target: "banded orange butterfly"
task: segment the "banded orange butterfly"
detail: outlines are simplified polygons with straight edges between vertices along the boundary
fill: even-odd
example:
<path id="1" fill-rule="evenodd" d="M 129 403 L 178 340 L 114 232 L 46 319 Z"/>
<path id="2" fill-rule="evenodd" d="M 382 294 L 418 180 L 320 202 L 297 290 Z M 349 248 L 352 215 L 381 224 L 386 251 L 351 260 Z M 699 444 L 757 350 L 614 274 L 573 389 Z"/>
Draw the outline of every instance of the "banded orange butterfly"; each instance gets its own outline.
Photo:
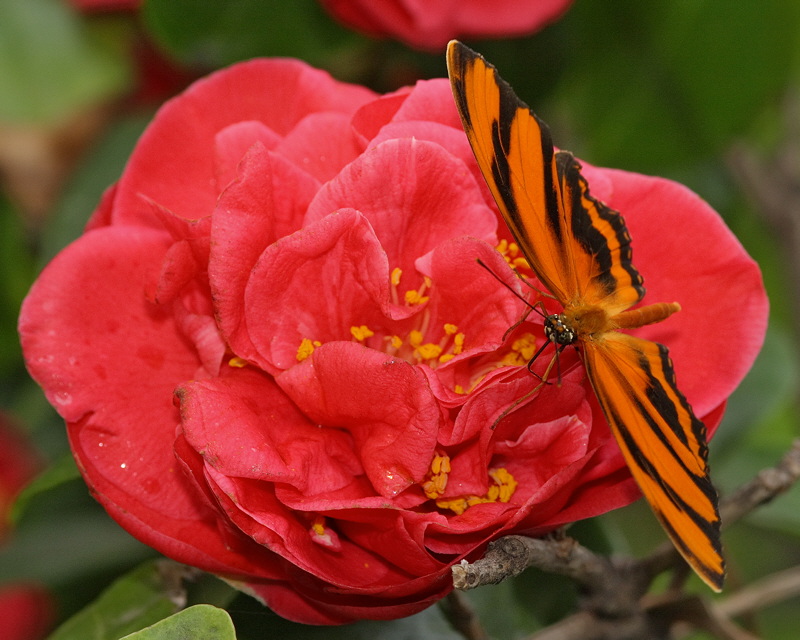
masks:
<path id="1" fill-rule="evenodd" d="M 618 331 L 660 322 L 681 308 L 678 303 L 657 303 L 632 309 L 644 296 L 643 278 L 632 264 L 631 239 L 622 215 L 591 196 L 579 162 L 567 151 L 555 151 L 548 127 L 522 101 L 484 58 L 458 41 L 450 41 L 447 52 L 448 73 L 456 103 L 476 161 L 511 232 L 537 278 L 562 307 L 562 312 L 545 316 L 544 334 L 559 352 L 571 344 L 579 347 L 589 380 L 630 471 L 673 544 L 703 581 L 716 591 L 721 590 L 724 574 L 717 495 L 709 476 L 705 427 L 676 386 L 673 366 L 665 346 Z"/>

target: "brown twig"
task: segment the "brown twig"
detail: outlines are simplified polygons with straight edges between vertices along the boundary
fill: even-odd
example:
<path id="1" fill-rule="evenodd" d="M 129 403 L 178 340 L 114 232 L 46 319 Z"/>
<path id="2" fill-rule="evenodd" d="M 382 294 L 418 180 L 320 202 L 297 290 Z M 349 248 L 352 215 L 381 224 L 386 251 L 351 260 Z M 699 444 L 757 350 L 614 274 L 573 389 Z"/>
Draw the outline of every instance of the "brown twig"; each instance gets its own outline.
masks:
<path id="1" fill-rule="evenodd" d="M 723 523 L 725 527 L 735 522 L 758 507 L 770 501 L 779 495 L 789 490 L 797 481 L 800 477 L 800 439 L 796 439 L 792 444 L 789 450 L 775 467 L 765 469 L 759 472 L 754 479 L 739 488 L 722 501 L 720 508 Z"/>
<path id="2" fill-rule="evenodd" d="M 754 204 L 753 208 L 772 229 L 774 237 L 785 259 L 796 318 L 800 318 L 800 250 L 800 97 L 791 94 L 785 101 L 783 119 L 783 134 L 780 146 L 769 159 L 760 158 L 753 149 L 742 143 L 734 145 L 726 156 L 726 163 L 746 194 Z"/>
<path id="3" fill-rule="evenodd" d="M 480 620 L 466 597 L 461 592 L 453 590 L 443 602 L 444 613 L 451 625 L 467 640 L 489 640 L 489 635 L 481 624 Z"/>
<path id="4" fill-rule="evenodd" d="M 739 590 L 718 603 L 717 608 L 720 613 L 728 617 L 732 617 L 754 612 L 783 601 L 800 596 L 800 566 L 796 566 L 789 569 L 775 573 L 743 587 Z"/>
<path id="5" fill-rule="evenodd" d="M 529 640 L 657 640 L 669 638 L 674 627 L 681 628 L 701 628 L 724 640 L 754 640 L 755 636 L 739 628 L 730 620 L 732 616 L 800 594 L 800 568 L 769 577 L 716 604 L 694 595 L 682 593 L 678 581 L 661 596 L 644 597 L 654 576 L 669 568 L 686 571 L 685 565 L 671 545 L 639 561 L 599 556 L 563 534 L 541 539 L 518 536 L 507 536 L 492 542 L 483 558 L 473 563 L 462 562 L 452 568 L 454 587 L 465 590 L 488 584 L 495 584 L 520 573 L 529 566 L 568 576 L 578 583 L 583 594 L 582 611 L 531 636 Z M 800 479 L 800 438 L 774 467 L 765 469 L 721 502 L 720 508 L 725 526 L 729 525 L 787 490 Z"/>

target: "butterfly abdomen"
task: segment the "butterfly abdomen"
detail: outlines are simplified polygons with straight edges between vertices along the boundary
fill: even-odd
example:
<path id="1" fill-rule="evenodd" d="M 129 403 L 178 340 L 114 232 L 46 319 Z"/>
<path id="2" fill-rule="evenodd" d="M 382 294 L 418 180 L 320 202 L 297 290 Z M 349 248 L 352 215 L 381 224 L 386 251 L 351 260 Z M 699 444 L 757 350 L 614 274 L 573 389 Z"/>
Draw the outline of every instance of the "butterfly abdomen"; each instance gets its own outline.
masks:
<path id="1" fill-rule="evenodd" d="M 614 316 L 611 320 L 614 326 L 613 328 L 632 329 L 655 323 L 660 322 L 681 309 L 680 305 L 676 302 L 671 303 L 656 303 L 635 309 L 622 312 Z"/>
<path id="2" fill-rule="evenodd" d="M 605 333 L 619 329 L 632 329 L 659 322 L 681 309 L 679 303 L 658 303 L 622 312 L 613 316 L 602 306 L 580 302 L 574 302 L 566 305 L 563 313 L 547 317 L 545 323 L 545 332 L 548 339 L 556 344 L 563 345 L 571 344 L 577 340 L 600 336 Z"/>

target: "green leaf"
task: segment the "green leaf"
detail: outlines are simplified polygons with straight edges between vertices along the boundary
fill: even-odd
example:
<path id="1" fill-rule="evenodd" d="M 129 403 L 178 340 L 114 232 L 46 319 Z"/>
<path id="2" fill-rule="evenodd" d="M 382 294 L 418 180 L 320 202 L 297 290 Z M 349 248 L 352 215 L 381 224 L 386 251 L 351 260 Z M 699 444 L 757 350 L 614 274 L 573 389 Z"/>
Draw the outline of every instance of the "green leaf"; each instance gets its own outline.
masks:
<path id="1" fill-rule="evenodd" d="M 19 307 L 33 279 L 33 259 L 26 240 L 22 219 L 5 198 L 0 198 L 0 268 L 0 376 L 10 378 L 15 376 L 21 360 L 21 351 L 16 329 Z M 2 395 L 8 390 L 4 389 Z"/>
<path id="2" fill-rule="evenodd" d="M 195 605 L 177 613 L 145 629 L 126 636 L 121 640 L 174 640 L 178 638 L 190 638 L 194 640 L 236 640 L 235 630 L 230 617 L 224 610 L 208 605 Z"/>
<path id="3" fill-rule="evenodd" d="M 181 580 L 184 576 L 184 568 L 172 561 L 158 560 L 145 563 L 117 580 L 100 595 L 94 602 L 65 622 L 50 636 L 48 640 L 115 640 L 153 624 L 174 613 L 179 609 L 185 598 Z"/>
<path id="4" fill-rule="evenodd" d="M 119 178 L 130 155 L 137 141 L 151 118 L 144 116 L 137 116 L 118 120 L 112 125 L 107 133 L 95 146 L 72 176 L 63 196 L 46 228 L 43 230 L 41 260 L 42 266 L 48 262 L 66 245 L 81 235 L 90 216 L 97 206 L 104 191 Z"/>
<path id="5" fill-rule="evenodd" d="M 721 464 L 738 483 L 742 482 L 743 462 L 742 457 L 751 458 L 753 450 L 745 445 L 746 439 L 754 439 L 760 443 L 759 449 L 768 449 L 770 454 L 767 460 L 753 460 L 753 464 L 764 463 L 773 464 L 791 441 L 793 429 L 787 430 L 766 429 L 765 425 L 771 422 L 788 406 L 793 405 L 800 378 L 800 370 L 795 358 L 796 346 L 789 334 L 778 326 L 771 326 L 767 333 L 764 345 L 752 368 L 741 384 L 729 399 L 724 419 L 713 439 L 711 447 L 714 464 L 717 456 Z M 757 473 L 758 468 L 750 468 L 752 474 Z"/>
<path id="6" fill-rule="evenodd" d="M 69 454 L 63 456 L 51 465 L 24 488 L 17 497 L 12 507 L 9 518 L 14 524 L 18 523 L 33 499 L 42 494 L 73 480 L 80 478 L 80 474 L 73 457 Z"/>
<path id="7" fill-rule="evenodd" d="M 23 2 L 4 2 L 0 27 L 0 120 L 8 122 L 53 122 L 66 117 L 75 111 L 118 94 L 129 85 L 131 73 L 127 62 L 117 49 L 119 45 L 108 46 L 93 35 L 81 21 L 78 14 L 70 10 L 67 3 L 60 0 L 27 0 Z"/>
<path id="8" fill-rule="evenodd" d="M 713 146 L 744 130 L 767 99 L 778 97 L 791 72 L 790 61 L 798 44 L 798 4 L 790 2 L 762 2 L 750 0 L 731 3 L 726 0 L 679 0 L 668 4 L 670 10 L 661 12 L 657 27 L 653 32 L 653 51 L 660 61 L 675 99 L 680 100 L 686 118 L 691 118 L 696 134 Z"/>
<path id="9" fill-rule="evenodd" d="M 207 68 L 223 66 L 240 60 L 261 56 L 289 56 L 301 58 L 317 66 L 322 66 L 329 48 L 354 37 L 340 28 L 327 17 L 319 6 L 317 0 L 293 0 L 289 2 L 265 2 L 261 0 L 229 0 L 225 2 L 208 2 L 204 0 L 149 0 L 143 8 L 144 24 L 158 43 L 186 65 Z"/>
<path id="10" fill-rule="evenodd" d="M 800 4 L 789 2 L 728 2 L 724 0 L 683 0 L 667 3 L 642 3 L 635 0 L 624 0 L 613 3 L 576 3 L 565 16 L 566 40 L 571 44 L 570 73 L 564 77 L 559 105 L 567 116 L 573 139 L 555 138 L 595 164 L 634 168 L 640 171 L 662 173 L 666 168 L 707 158 L 719 153 L 733 136 L 742 135 L 761 113 L 783 93 L 793 71 L 792 66 L 800 40 Z"/>

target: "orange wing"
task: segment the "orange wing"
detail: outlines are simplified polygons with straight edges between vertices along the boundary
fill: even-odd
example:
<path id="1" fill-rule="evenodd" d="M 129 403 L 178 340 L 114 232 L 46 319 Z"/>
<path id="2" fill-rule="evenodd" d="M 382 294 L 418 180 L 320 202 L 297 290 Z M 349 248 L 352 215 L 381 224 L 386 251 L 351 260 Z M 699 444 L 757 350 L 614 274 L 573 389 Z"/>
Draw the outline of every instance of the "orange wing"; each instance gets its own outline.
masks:
<path id="1" fill-rule="evenodd" d="M 478 164 L 507 224 L 539 279 L 563 305 L 578 299 L 587 304 L 600 304 L 613 316 L 639 301 L 644 294 L 641 277 L 631 264 L 630 236 L 620 215 L 592 197 L 580 172 L 580 165 L 568 151 L 555 153 L 548 127 L 515 95 L 512 89 L 481 56 L 457 41 L 451 41 L 447 51 L 448 70 L 458 110 Z"/>
<path id="2" fill-rule="evenodd" d="M 696 417 L 675 384 L 675 377 L 667 348 L 659 344 L 617 332 L 609 332 L 593 340 L 585 340 L 583 352 L 589 378 L 630 470 L 655 514 L 675 546 L 700 577 L 714 590 L 720 591 L 724 577 L 724 563 L 720 540 L 720 522 L 717 506 L 717 495 L 708 474 L 705 426 Z"/>

